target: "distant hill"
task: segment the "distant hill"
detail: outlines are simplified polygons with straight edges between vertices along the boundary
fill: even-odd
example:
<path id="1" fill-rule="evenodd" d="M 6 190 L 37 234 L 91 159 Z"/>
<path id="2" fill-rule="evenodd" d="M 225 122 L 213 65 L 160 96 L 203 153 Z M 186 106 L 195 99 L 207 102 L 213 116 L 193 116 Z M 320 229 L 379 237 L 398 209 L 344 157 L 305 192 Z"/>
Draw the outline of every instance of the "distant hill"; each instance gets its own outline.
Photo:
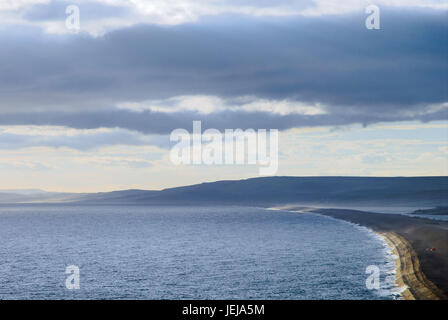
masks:
<path id="1" fill-rule="evenodd" d="M 395 204 L 399 203 L 414 204 L 418 206 L 434 206 L 448 204 L 448 177 L 421 177 L 409 178 L 401 177 L 393 178 L 371 177 L 264 177 L 243 180 L 221 181 L 167 189 L 160 191 L 129 190 L 89 195 L 76 200 L 84 202 L 132 203 L 143 204 L 228 204 L 267 205 L 301 203 L 302 204 L 323 204 L 367 203 L 377 204 L 379 200 L 384 204 Z"/>
<path id="2" fill-rule="evenodd" d="M 131 204 L 154 205 L 187 205 L 191 204 L 216 205 L 276 205 L 295 204 L 344 205 L 348 204 L 403 205 L 422 207 L 448 206 L 448 177 L 303 177 L 264 177 L 242 180 L 220 181 L 167 189 L 159 191 L 132 190 L 87 194 L 74 194 L 48 195 L 40 202 L 69 202 L 97 204 Z M 37 195 L 33 195 L 33 203 Z M 4 202 L 0 197 L 0 202 Z"/>
<path id="3" fill-rule="evenodd" d="M 448 215 L 448 207 L 439 206 L 434 208 L 428 209 L 422 209 L 416 210 L 411 214 L 426 215 Z"/>
<path id="4" fill-rule="evenodd" d="M 80 199 L 81 196 L 85 196 L 87 194 L 75 194 L 65 193 L 49 192 L 41 190 L 35 189 L 26 189 L 22 190 L 18 189 L 16 190 L 0 190 L 0 203 L 30 203 L 53 202 L 61 202 L 74 201 L 74 199 Z"/>
<path id="5" fill-rule="evenodd" d="M 1 189 L 0 192 L 0 194 L 7 194 L 26 195 L 46 195 L 52 193 L 43 190 L 37 189 L 10 189 L 12 190 Z"/>

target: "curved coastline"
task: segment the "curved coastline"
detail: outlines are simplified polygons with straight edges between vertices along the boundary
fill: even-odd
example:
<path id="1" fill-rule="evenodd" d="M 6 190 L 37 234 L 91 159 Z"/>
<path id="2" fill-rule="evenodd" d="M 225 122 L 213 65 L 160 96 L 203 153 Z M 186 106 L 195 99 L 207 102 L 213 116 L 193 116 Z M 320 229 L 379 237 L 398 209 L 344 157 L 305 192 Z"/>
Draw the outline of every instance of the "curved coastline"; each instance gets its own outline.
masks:
<path id="1" fill-rule="evenodd" d="M 388 244 L 392 249 L 397 258 L 395 259 L 396 273 L 395 277 L 397 286 L 400 287 L 406 287 L 406 289 L 401 292 L 401 296 L 406 300 L 434 300 L 447 299 L 446 295 L 432 282 L 428 279 L 422 271 L 420 266 L 420 262 L 417 254 L 408 241 L 394 232 L 376 232 L 379 236 L 383 237 Z"/>
<path id="2" fill-rule="evenodd" d="M 411 218 L 403 216 L 377 213 L 368 213 L 354 210 L 338 209 L 322 209 L 286 206 L 284 207 L 269 208 L 275 210 L 282 210 L 294 212 L 311 212 L 354 223 L 368 228 L 386 241 L 391 248 L 396 257 L 395 262 L 396 275 L 395 273 L 396 285 L 400 288 L 405 288 L 400 294 L 404 300 L 448 300 L 448 295 L 435 283 L 429 279 L 422 269 L 421 259 L 418 257 L 427 252 L 421 247 L 414 248 L 411 239 L 414 243 L 423 242 L 427 245 L 433 243 L 424 238 L 424 234 L 433 222 L 423 221 L 426 219 Z M 425 260 L 427 270 L 431 272 L 435 268 Z M 447 278 L 442 279 L 436 278 L 445 286 Z M 425 229 L 419 230 L 421 223 Z M 445 261 L 447 256 L 442 252 Z M 436 225 L 437 231 L 441 230 Z"/>

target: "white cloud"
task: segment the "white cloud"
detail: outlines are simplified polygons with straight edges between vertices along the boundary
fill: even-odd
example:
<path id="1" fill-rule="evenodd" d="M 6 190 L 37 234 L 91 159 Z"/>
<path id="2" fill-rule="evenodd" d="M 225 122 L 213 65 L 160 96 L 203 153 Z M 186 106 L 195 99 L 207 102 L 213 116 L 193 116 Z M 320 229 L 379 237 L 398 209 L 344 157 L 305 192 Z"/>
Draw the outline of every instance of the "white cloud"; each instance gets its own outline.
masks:
<path id="1" fill-rule="evenodd" d="M 150 144 L 146 145 L 131 145 L 132 141 L 118 145 L 103 145 L 94 149 L 75 149 L 66 147 L 30 146 L 25 148 L 7 149 L 1 150 L 0 169 L 0 188 L 21 188 L 28 187 L 59 191 L 106 191 L 131 188 L 156 189 L 218 180 L 247 178 L 257 176 L 258 172 L 257 166 L 211 166 L 203 165 L 191 166 L 185 165 L 175 166 L 170 162 L 169 151 Z M 302 176 L 339 175 L 386 176 L 448 175 L 448 151 L 445 132 L 447 128 L 446 123 L 431 124 L 411 123 L 405 124 L 411 130 L 417 130 L 419 134 L 416 138 L 401 129 L 402 124 L 390 125 L 393 129 L 398 130 L 401 135 L 384 137 L 384 129 L 382 125 L 365 128 L 361 126 L 352 126 L 349 130 L 339 131 L 331 131 L 331 127 L 293 129 L 281 132 L 279 139 L 279 150 L 280 154 L 278 175 L 298 175 Z M 82 135 L 87 140 L 92 140 L 96 134 L 114 132 L 115 129 L 77 130 L 60 127 L 43 127 L 40 133 L 49 138 L 61 137 L 69 146 Z M 31 137 L 39 133 L 39 127 L 12 126 L 0 129 L 0 137 L 4 134 L 14 134 Z"/>
<path id="2" fill-rule="evenodd" d="M 441 9 L 445 10 L 448 9 L 448 2 L 436 0 L 374 0 L 376 1 L 368 0 L 346 0 L 342 1 L 332 0 L 314 0 L 316 6 L 299 11 L 301 15 L 310 16 L 315 16 L 337 14 L 343 14 L 355 12 L 363 12 L 366 7 L 372 4 L 374 4 L 381 8 L 382 7 L 388 7 L 407 8 L 411 7 L 424 8 Z"/>
<path id="3" fill-rule="evenodd" d="M 41 4 L 46 4 L 51 2 L 51 0 L 1 0 L 0 3 L 0 11 L 15 10 L 21 9 L 32 6 L 32 5 Z"/>
<path id="4" fill-rule="evenodd" d="M 285 100 L 278 100 L 258 99 L 254 97 L 241 97 L 227 101 L 219 97 L 215 96 L 189 95 L 191 96 L 179 96 L 164 100 L 147 101 L 139 102 L 125 102 L 117 104 L 117 108 L 141 112 L 147 110 L 155 112 L 171 113 L 184 111 L 197 112 L 201 114 L 209 114 L 221 111 L 235 111 L 258 112 L 264 112 L 282 115 L 296 114 L 305 115 L 314 115 L 325 114 L 325 108 L 321 103 L 309 104 L 295 101 Z"/>
<path id="5" fill-rule="evenodd" d="M 364 8 L 373 3 L 369 0 L 315 0 L 301 1 L 295 0 L 265 1 L 261 2 L 244 0 L 89 0 L 70 0 L 70 4 L 81 5 L 81 18 L 83 14 L 82 5 L 89 2 L 111 7 L 126 9 L 128 13 L 119 17 L 114 17 L 105 15 L 99 16 L 94 20 L 81 19 L 81 30 L 96 36 L 101 35 L 110 30 L 142 23 L 173 25 L 194 22 L 204 16 L 210 16 L 222 14 L 233 14 L 253 16 L 257 17 L 264 16 L 276 17 L 299 16 L 315 16 L 341 14 L 356 12 L 364 12 Z M 39 26 L 48 33 L 71 33 L 65 26 L 65 12 L 61 12 L 61 20 L 33 21 L 22 18 L 22 14 L 37 4 L 48 4 L 49 10 L 53 3 L 49 0 L 1 0 L 0 5 L 0 25 L 13 22 Z M 378 6 L 385 6 L 401 8 L 410 7 L 440 9 L 444 10 L 448 9 L 447 1 L 431 0 L 376 0 L 372 2 Z"/>

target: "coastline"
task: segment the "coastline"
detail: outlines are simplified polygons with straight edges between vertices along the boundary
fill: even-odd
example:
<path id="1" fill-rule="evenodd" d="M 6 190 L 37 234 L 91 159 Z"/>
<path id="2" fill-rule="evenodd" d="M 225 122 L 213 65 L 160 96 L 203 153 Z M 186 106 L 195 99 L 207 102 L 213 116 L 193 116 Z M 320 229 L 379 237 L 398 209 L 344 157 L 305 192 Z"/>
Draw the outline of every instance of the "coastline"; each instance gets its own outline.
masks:
<path id="1" fill-rule="evenodd" d="M 406 300 L 437 300 L 444 299 L 444 293 L 433 283 L 429 280 L 427 278 L 421 269 L 418 257 L 415 251 L 409 243 L 404 238 L 393 232 L 374 232 L 384 239 L 391 248 L 393 252 L 397 257 L 394 262 L 396 271 L 395 280 L 398 287 L 404 287 L 407 288 L 399 294 Z"/>
<path id="2" fill-rule="evenodd" d="M 406 217 L 401 215 L 374 213 L 342 209 L 324 209 L 297 207 L 277 207 L 269 209 L 304 213 L 311 212 L 354 223 L 366 227 L 385 240 L 396 257 L 394 262 L 396 271 L 395 277 L 396 285 L 400 288 L 405 288 L 400 294 L 404 300 L 448 300 L 448 296 L 442 288 L 446 288 L 448 284 L 447 266 L 448 268 L 448 242 L 443 247 L 443 243 L 448 237 L 448 224 L 443 222 L 428 221 L 427 219 Z M 435 237 L 442 235 L 441 242 L 435 242 L 429 235 L 436 232 Z M 425 249 L 426 246 L 433 246 L 439 249 L 436 254 Z"/>

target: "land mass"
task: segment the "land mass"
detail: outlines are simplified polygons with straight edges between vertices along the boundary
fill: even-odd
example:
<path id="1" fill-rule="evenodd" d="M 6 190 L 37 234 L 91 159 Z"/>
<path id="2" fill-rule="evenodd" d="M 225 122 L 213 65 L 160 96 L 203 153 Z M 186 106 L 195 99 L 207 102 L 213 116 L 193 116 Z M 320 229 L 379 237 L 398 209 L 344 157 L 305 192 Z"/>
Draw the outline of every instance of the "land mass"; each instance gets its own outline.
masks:
<path id="1" fill-rule="evenodd" d="M 272 207 L 285 206 L 290 209 L 303 212 L 305 207 L 312 207 L 314 212 L 355 223 L 370 228 L 385 238 L 396 252 L 399 257 L 397 264 L 399 285 L 405 285 L 409 288 L 402 295 L 408 299 L 447 299 L 448 287 L 448 222 L 427 219 L 396 214 L 368 213 L 362 211 L 373 211 L 380 212 L 393 207 L 401 213 L 437 215 L 445 214 L 448 203 L 448 177 L 441 177 L 271 177 L 229 181 L 220 181 L 154 191 L 148 190 L 127 190 L 111 192 L 74 194 L 66 193 L 50 193 L 26 190 L 22 192 L 15 190 L 0 191 L 0 203 L 32 203 L 54 203 L 100 205 L 177 205 L 181 206 L 196 205 L 230 205 Z M 362 208 L 379 208 L 374 210 Z"/>
<path id="2" fill-rule="evenodd" d="M 448 222 L 427 219 L 394 214 L 385 214 L 342 209 L 331 209 L 297 208 L 291 207 L 282 209 L 291 211 L 304 212 L 312 212 L 351 222 L 369 228 L 385 238 L 398 257 L 396 261 L 397 275 L 397 284 L 408 288 L 401 294 L 405 299 L 430 300 L 448 300 Z"/>
<path id="3" fill-rule="evenodd" d="M 414 207 L 414 210 L 442 206 L 448 206 L 448 177 L 440 177 L 272 177 L 254 178 L 242 180 L 227 180 L 159 190 L 130 190 L 96 193 L 68 193 L 20 194 L 16 191 L 4 192 L 0 191 L 0 203 L 18 203 L 55 202 L 101 204 L 131 204 L 154 205 L 240 205 L 271 206 L 288 204 L 293 205 L 306 205 L 318 207 L 343 207 L 376 206 L 380 204 L 386 206 L 401 206 Z"/>
<path id="4" fill-rule="evenodd" d="M 428 209 L 421 209 L 413 211 L 412 214 L 425 215 L 448 215 L 448 207 L 439 206 L 439 207 L 432 208 Z"/>

